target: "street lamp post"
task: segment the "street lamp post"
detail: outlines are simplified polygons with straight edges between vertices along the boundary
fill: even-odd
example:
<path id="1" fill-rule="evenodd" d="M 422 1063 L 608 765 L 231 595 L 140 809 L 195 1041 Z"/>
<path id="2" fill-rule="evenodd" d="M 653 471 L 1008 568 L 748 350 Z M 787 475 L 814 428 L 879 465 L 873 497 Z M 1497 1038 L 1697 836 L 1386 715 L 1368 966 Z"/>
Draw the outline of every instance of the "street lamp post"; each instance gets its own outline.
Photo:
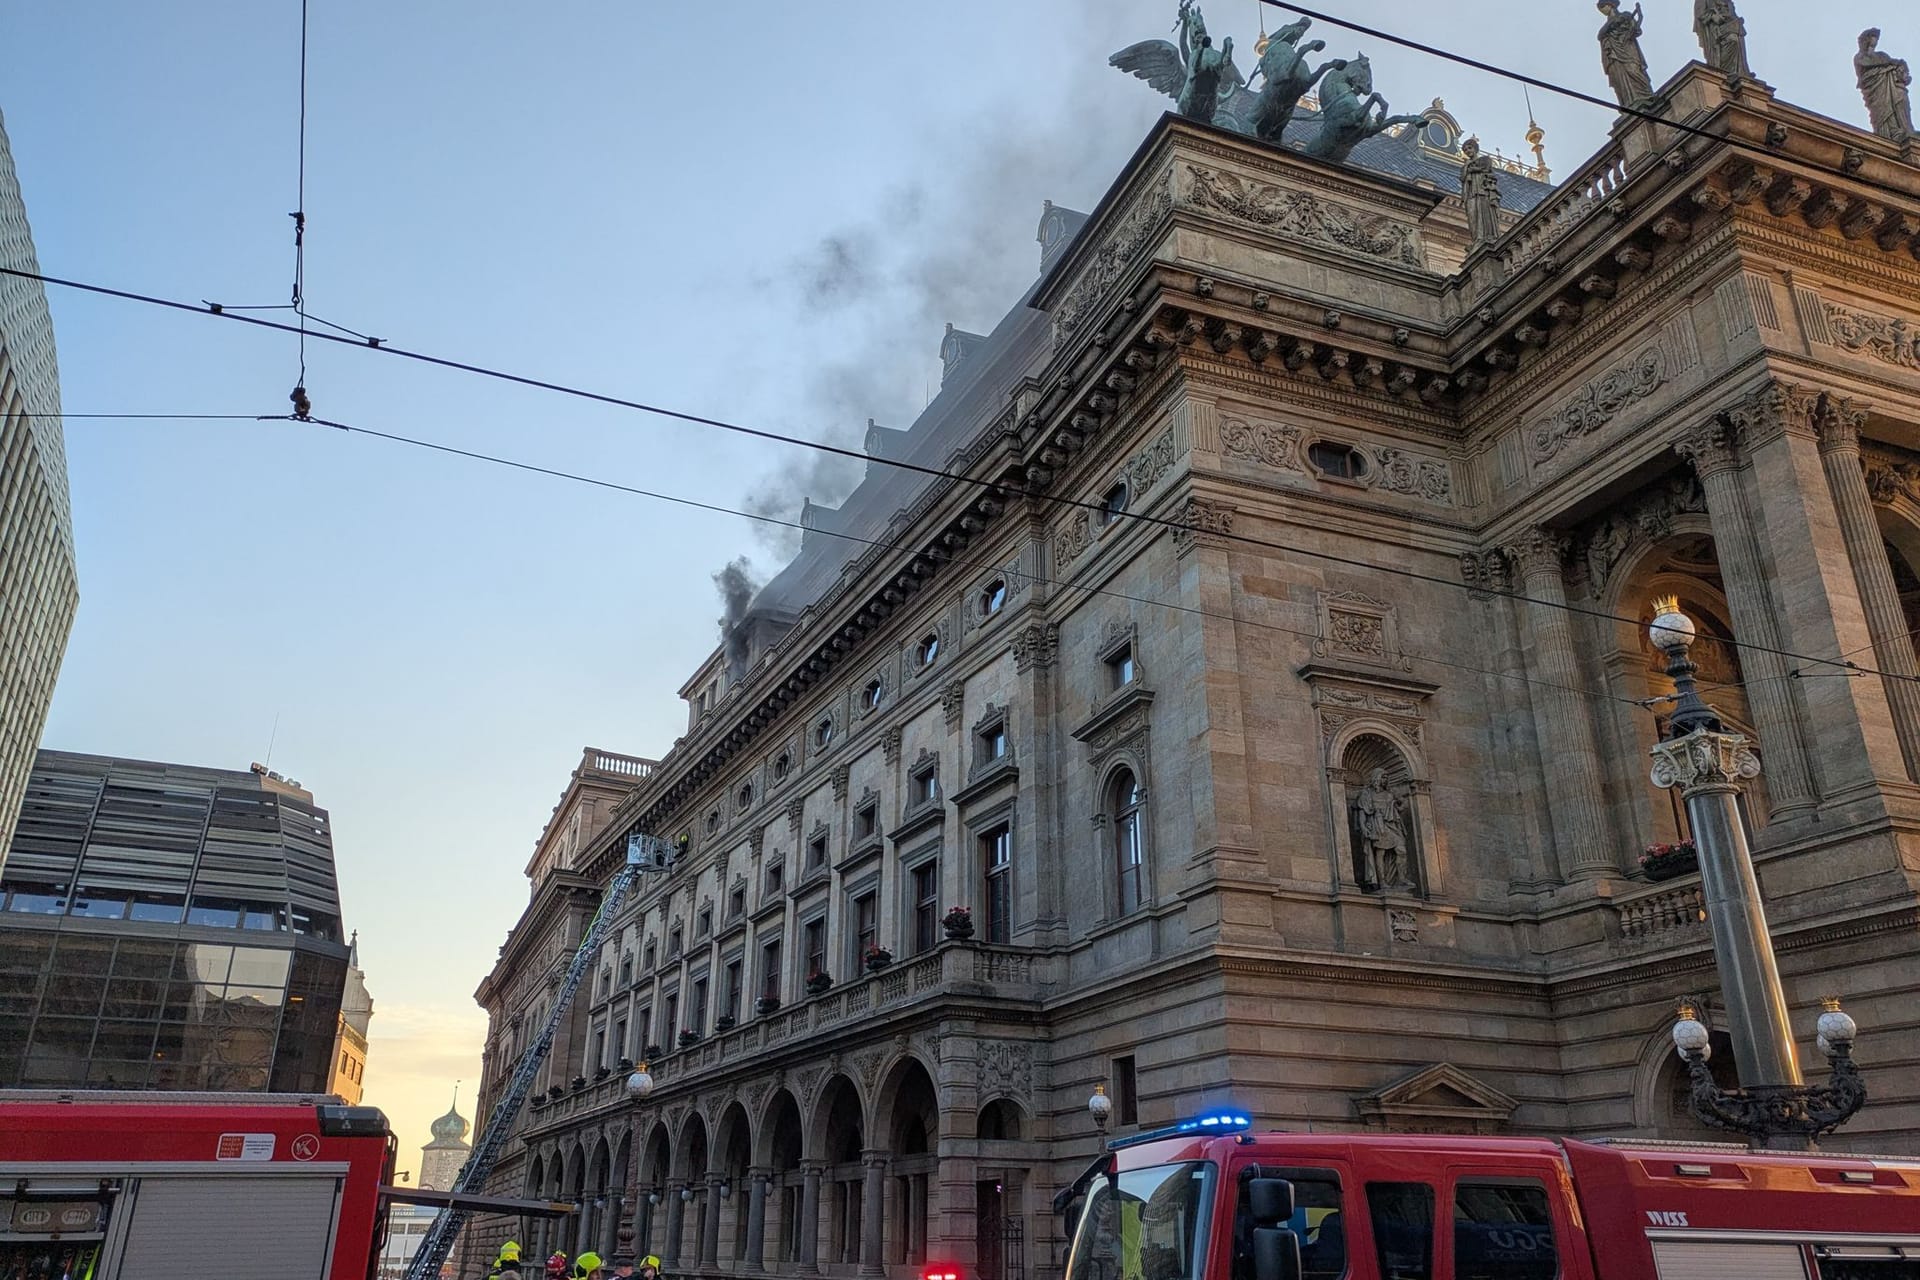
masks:
<path id="1" fill-rule="evenodd" d="M 1649 638 L 1666 656 L 1677 696 L 1666 739 L 1652 748 L 1654 785 L 1681 790 L 1691 827 L 1741 1088 L 1727 1092 L 1714 1085 L 1708 1066 L 1709 1034 L 1691 1008 L 1684 1008 L 1674 1030 L 1675 1047 L 1689 1067 L 1692 1110 L 1704 1123 L 1745 1134 L 1756 1145 L 1799 1149 L 1848 1120 L 1865 1101 L 1865 1086 L 1850 1057 L 1854 1025 L 1833 1000 L 1820 1020 L 1820 1044 L 1832 1064 L 1829 1084 L 1810 1087 L 1802 1082 L 1757 877 L 1736 804 L 1743 783 L 1759 775 L 1761 765 L 1743 734 L 1731 733 L 1699 696 L 1688 651 L 1697 633 L 1673 596 L 1656 602 Z"/>
<path id="2" fill-rule="evenodd" d="M 626 1093 L 636 1105 L 636 1117 L 629 1145 L 629 1156 L 621 1219 L 616 1228 L 615 1258 L 631 1261 L 635 1256 L 637 1232 L 634 1220 L 639 1210 L 639 1167 L 642 1156 L 642 1136 L 639 1131 L 638 1105 L 644 1103 L 655 1087 L 647 1061 L 638 1063 L 626 1082 Z M 647 1199 L 649 1206 L 657 1202 L 657 1196 L 650 1195 Z M 647 1212 L 651 1218 L 651 1207 Z"/>

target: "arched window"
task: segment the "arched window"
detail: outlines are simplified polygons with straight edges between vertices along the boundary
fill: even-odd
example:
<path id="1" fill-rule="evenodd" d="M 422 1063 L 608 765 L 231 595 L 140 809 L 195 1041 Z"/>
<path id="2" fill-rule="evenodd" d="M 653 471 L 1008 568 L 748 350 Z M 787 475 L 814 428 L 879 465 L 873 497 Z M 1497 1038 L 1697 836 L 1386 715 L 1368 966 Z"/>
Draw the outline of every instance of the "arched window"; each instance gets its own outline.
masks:
<path id="1" fill-rule="evenodd" d="M 1145 900 L 1144 863 L 1143 795 L 1134 774 L 1129 770 L 1121 769 L 1111 779 L 1108 790 L 1109 812 L 1112 821 L 1118 914 L 1125 915 L 1138 910 Z"/>

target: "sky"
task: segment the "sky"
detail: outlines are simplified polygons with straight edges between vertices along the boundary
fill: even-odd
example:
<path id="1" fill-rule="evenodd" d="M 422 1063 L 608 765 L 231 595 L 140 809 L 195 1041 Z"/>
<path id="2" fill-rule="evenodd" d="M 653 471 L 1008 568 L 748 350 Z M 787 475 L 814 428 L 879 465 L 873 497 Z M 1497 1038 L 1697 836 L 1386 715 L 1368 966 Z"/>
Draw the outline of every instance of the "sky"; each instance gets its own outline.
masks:
<path id="1" fill-rule="evenodd" d="M 986 333 L 1036 273 L 1042 200 L 1089 210 L 1170 101 L 1105 65 L 1111 51 L 1170 31 L 1173 0 L 971 0 L 965 4 L 664 5 L 651 0 L 515 5 L 464 0 L 309 0 L 306 303 L 313 314 L 405 347 L 819 440 L 858 444 L 868 418 L 903 428 L 936 388 L 943 323 Z M 82 600 L 44 739 L 48 747 L 243 769 L 255 759 L 302 781 L 331 813 L 343 903 L 375 1000 L 366 1096 L 393 1120 L 408 1169 L 459 1079 L 470 1100 L 486 1023 L 472 996 L 528 897 L 524 865 L 584 746 L 658 757 L 685 725 L 676 689 L 717 643 L 715 571 L 740 556 L 762 577 L 780 565 L 791 531 L 287 421 L 143 422 L 71 418 L 65 424 Z M 288 301 L 298 180 L 299 0 L 103 0 L 58 4 L 0 2 L 0 100 L 44 271 L 172 298 L 267 306 Z M 305 379 L 315 415 L 779 517 L 844 493 L 850 474 L 825 456 L 310 340 Z M 55 288 L 50 291 L 67 413 L 285 414 L 300 362 L 294 337 Z M 1389 0 L 1320 0 L 1329 12 L 1604 96 L 1591 4 L 1506 0 L 1415 7 Z M 1884 26 L 1883 50 L 1920 61 L 1920 15 L 1888 0 L 1743 1 L 1753 67 L 1787 101 L 1864 125 L 1850 61 L 1861 28 Z M 1490 148 L 1520 155 L 1529 109 L 1518 84 L 1321 24 L 1329 56 L 1366 51 L 1394 111 L 1419 111 L 1436 97 Z M 1530 96 L 1556 173 L 1568 173 L 1604 142 L 1611 113 L 1535 90 Z M 1649 4 L 1644 45 L 1656 85 L 1697 52 L 1684 3 Z M 1258 0 L 1211 0 L 1208 26 L 1252 57 Z"/>

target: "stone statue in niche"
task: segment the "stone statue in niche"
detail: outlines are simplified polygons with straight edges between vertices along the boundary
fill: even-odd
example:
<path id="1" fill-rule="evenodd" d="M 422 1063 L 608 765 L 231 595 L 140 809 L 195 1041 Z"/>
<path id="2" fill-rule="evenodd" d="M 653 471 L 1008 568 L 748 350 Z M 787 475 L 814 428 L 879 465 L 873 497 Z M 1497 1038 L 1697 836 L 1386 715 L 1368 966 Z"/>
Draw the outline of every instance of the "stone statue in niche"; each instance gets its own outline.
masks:
<path id="1" fill-rule="evenodd" d="M 1482 153 L 1477 138 L 1469 137 L 1460 147 L 1464 158 L 1460 171 L 1461 193 L 1465 207 L 1472 244 L 1476 246 L 1489 244 L 1498 239 L 1500 233 L 1499 222 L 1500 196 L 1491 156 Z"/>
<path id="2" fill-rule="evenodd" d="M 1729 76 L 1752 78 L 1752 72 L 1747 60 L 1745 23 L 1738 15 L 1731 0 L 1694 0 L 1694 29 L 1708 65 Z"/>
<path id="3" fill-rule="evenodd" d="M 1871 127 L 1877 135 L 1896 142 L 1904 141 L 1915 134 L 1908 91 L 1912 78 L 1907 61 L 1878 51 L 1881 31 L 1871 27 L 1859 35 L 1859 50 L 1854 59 L 1858 87 L 1867 106 Z"/>
<path id="4" fill-rule="evenodd" d="M 1597 7 L 1606 18 L 1598 35 L 1604 72 L 1621 106 L 1636 107 L 1653 97 L 1653 89 L 1639 41 L 1643 27 L 1641 6 L 1636 4 L 1631 14 L 1621 14 L 1617 0 L 1599 0 Z"/>
<path id="5" fill-rule="evenodd" d="M 1358 845 L 1361 881 L 1368 890 L 1391 891 L 1408 891 L 1415 888 L 1412 845 L 1408 834 L 1403 800 L 1387 782 L 1384 768 L 1374 768 L 1353 803 L 1355 833 Z"/>

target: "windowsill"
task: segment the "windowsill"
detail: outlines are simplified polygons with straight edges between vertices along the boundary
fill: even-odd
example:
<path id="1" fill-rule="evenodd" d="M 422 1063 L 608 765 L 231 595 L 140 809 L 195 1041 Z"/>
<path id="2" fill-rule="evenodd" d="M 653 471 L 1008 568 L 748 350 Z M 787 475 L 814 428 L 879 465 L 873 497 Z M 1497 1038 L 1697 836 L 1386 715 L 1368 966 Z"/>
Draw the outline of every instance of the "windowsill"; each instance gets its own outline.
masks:
<path id="1" fill-rule="evenodd" d="M 715 941 L 722 942 L 745 931 L 748 921 L 748 916 L 744 912 L 739 915 L 732 917 L 715 932 Z"/>
<path id="2" fill-rule="evenodd" d="M 1088 720 L 1072 732 L 1072 738 L 1086 742 L 1107 728 L 1132 709 L 1150 705 L 1155 697 L 1154 691 L 1136 680 L 1110 694 L 1104 702 L 1097 704 Z"/>
<path id="3" fill-rule="evenodd" d="M 784 911 L 787 903 L 787 897 L 784 889 L 777 889 L 768 895 L 757 909 L 749 914 L 749 918 L 757 924 Z"/>
<path id="4" fill-rule="evenodd" d="M 896 848 L 903 842 L 927 830 L 939 827 L 944 823 L 946 812 L 945 804 L 938 797 L 934 799 L 922 801 L 905 811 L 889 835 L 889 839 Z"/>
<path id="5" fill-rule="evenodd" d="M 970 770 L 968 784 L 951 798 L 956 805 L 969 804 L 1005 784 L 1017 782 L 1019 769 L 1014 756 L 1009 754 L 977 764 Z"/>
<path id="6" fill-rule="evenodd" d="M 830 869 L 825 863 L 806 872 L 802 877 L 787 893 L 788 900 L 796 900 L 819 888 L 824 888 L 828 882 Z"/>
<path id="7" fill-rule="evenodd" d="M 852 847 L 847 856 L 834 866 L 833 870 L 844 875 L 877 857 L 885 850 L 885 838 L 877 832 L 869 836 L 864 837 Z"/>

